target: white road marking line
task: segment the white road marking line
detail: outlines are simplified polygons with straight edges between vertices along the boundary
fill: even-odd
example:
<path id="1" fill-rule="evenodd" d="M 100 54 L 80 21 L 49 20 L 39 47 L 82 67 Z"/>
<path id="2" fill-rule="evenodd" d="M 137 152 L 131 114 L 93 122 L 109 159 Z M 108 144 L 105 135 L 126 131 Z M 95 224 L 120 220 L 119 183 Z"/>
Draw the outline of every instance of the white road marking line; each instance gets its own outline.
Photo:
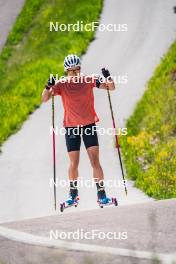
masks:
<path id="1" fill-rule="evenodd" d="M 124 257 L 130 257 L 142 259 L 148 259 L 152 260 L 154 257 L 157 258 L 163 262 L 161 263 L 168 264 L 172 264 L 176 258 L 176 254 L 155 254 L 151 252 L 134 250 L 127 249 L 101 246 L 75 242 L 71 242 L 59 240 L 50 240 L 50 239 L 46 237 L 38 236 L 28 233 L 0 226 L 0 235 L 8 239 L 18 242 L 20 242 L 32 245 L 43 246 L 62 249 L 66 249 L 80 251 L 108 254 L 116 255 Z"/>

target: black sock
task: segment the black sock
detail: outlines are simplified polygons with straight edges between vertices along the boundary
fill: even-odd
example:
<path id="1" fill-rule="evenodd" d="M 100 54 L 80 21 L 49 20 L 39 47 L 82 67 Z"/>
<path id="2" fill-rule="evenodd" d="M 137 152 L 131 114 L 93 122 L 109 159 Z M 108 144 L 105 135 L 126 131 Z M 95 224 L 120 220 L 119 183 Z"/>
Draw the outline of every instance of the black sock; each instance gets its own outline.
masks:
<path id="1" fill-rule="evenodd" d="M 96 182 L 97 192 L 98 199 L 102 199 L 105 195 L 106 196 L 105 188 L 104 185 L 104 181 L 98 181 L 100 182 Z"/>
<path id="2" fill-rule="evenodd" d="M 72 199 L 76 199 L 75 198 L 78 194 L 77 183 L 76 179 L 75 181 L 70 181 L 70 194 L 72 198 Z"/>

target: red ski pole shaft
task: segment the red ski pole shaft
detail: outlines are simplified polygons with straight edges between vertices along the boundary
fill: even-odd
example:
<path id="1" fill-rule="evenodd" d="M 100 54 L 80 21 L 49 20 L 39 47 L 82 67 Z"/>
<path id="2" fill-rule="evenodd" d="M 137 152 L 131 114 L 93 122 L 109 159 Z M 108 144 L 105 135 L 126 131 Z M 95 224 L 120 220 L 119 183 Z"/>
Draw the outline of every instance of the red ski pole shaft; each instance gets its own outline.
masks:
<path id="1" fill-rule="evenodd" d="M 107 91 L 109 103 L 111 114 L 112 119 L 113 127 L 115 131 L 115 138 L 116 146 L 118 153 L 120 164 L 122 174 L 124 186 L 126 195 L 127 195 L 127 190 L 125 177 L 124 172 L 122 161 L 120 147 L 117 134 L 116 133 L 116 126 L 114 116 L 112 105 L 110 93 L 109 89 L 107 87 Z"/>
<path id="2" fill-rule="evenodd" d="M 52 93 L 52 135 L 53 151 L 53 172 L 54 188 L 54 207 L 56 211 L 56 158 L 55 143 L 55 133 L 54 128 L 55 130 L 55 125 L 54 118 L 55 120 L 54 104 L 54 96 Z"/>

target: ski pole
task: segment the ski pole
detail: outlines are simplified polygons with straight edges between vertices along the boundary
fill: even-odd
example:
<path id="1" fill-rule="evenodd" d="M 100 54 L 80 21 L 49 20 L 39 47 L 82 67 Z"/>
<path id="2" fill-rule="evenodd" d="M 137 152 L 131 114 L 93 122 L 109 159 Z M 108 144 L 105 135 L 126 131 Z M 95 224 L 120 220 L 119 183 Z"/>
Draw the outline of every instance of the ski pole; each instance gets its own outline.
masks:
<path id="1" fill-rule="evenodd" d="M 125 177 L 124 172 L 122 161 L 120 147 L 118 137 L 116 133 L 115 132 L 115 140 L 116 146 L 118 153 L 120 164 L 123 180 L 125 190 L 126 196 L 127 194 L 127 190 Z M 109 88 L 107 88 L 107 92 L 108 98 L 111 114 L 112 121 L 114 130 L 116 132 L 116 126 L 115 122 L 114 113 L 113 111 L 111 98 Z M 106 71 L 104 67 L 102 70 L 102 74 L 104 70 L 105 71 Z M 107 78 L 106 76 L 103 77 Z M 108 72 L 109 74 L 109 71 Z M 110 77 L 110 74 L 109 75 Z"/>
<path id="2" fill-rule="evenodd" d="M 53 151 L 53 172 L 54 188 L 54 207 L 56 211 L 56 160 L 55 145 L 55 132 L 54 130 L 55 126 L 54 121 L 55 116 L 54 107 L 54 96 L 52 93 L 52 135 Z"/>

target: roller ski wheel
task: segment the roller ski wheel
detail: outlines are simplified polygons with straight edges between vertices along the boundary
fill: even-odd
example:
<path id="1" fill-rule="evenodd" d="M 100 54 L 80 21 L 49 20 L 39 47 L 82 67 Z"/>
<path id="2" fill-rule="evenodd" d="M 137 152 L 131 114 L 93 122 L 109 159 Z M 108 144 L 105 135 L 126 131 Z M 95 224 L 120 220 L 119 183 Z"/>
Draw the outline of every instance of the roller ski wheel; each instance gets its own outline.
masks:
<path id="1" fill-rule="evenodd" d="M 60 203 L 60 212 L 62 212 L 66 209 L 73 206 L 76 207 L 77 207 L 79 202 L 79 198 L 78 195 L 75 199 L 71 199 L 71 198 L 67 200 L 64 202 Z"/>
<path id="2" fill-rule="evenodd" d="M 100 199 L 97 201 L 100 208 L 103 208 L 104 206 L 115 205 L 113 206 L 118 206 L 118 203 L 117 198 L 114 197 L 110 198 L 104 197 L 106 198 Z"/>

